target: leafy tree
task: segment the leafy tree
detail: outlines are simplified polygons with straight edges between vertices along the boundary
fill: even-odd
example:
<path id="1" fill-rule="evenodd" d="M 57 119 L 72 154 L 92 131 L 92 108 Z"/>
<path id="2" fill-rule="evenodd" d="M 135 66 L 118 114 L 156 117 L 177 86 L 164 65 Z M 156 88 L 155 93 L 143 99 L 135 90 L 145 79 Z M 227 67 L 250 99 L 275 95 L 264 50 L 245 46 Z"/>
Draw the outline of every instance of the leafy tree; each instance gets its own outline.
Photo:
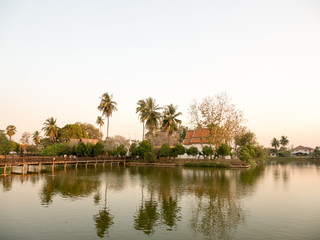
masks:
<path id="1" fill-rule="evenodd" d="M 98 142 L 98 143 L 94 145 L 93 150 L 95 156 L 99 156 L 104 154 L 105 153 L 104 150 L 104 146 L 102 142 Z"/>
<path id="2" fill-rule="evenodd" d="M 49 137 L 51 141 L 51 142 L 55 142 L 57 138 L 58 134 L 58 129 L 59 131 L 58 125 L 57 127 L 56 122 L 57 120 L 52 117 L 46 120 L 43 125 L 45 126 L 41 129 L 45 132 L 45 135 Z"/>
<path id="3" fill-rule="evenodd" d="M 83 137 L 85 138 L 96 139 L 100 139 L 102 138 L 102 134 L 99 129 L 94 126 L 94 125 L 87 123 L 76 122 L 75 124 L 79 125 L 82 129 L 83 133 Z"/>
<path id="4" fill-rule="evenodd" d="M 281 138 L 279 142 L 280 142 L 280 146 L 281 144 L 285 149 L 286 147 L 289 143 L 288 137 L 286 136 L 281 136 Z"/>
<path id="5" fill-rule="evenodd" d="M 94 155 L 94 145 L 92 143 L 89 143 L 85 144 L 86 149 L 84 157 L 85 156 L 93 157 Z"/>
<path id="6" fill-rule="evenodd" d="M 132 157 L 137 157 L 139 155 L 138 150 L 138 144 L 135 142 L 131 144 L 129 150 L 129 155 Z"/>
<path id="7" fill-rule="evenodd" d="M 199 154 L 199 151 L 197 147 L 193 146 L 189 148 L 186 150 L 187 155 L 195 157 L 196 156 Z"/>
<path id="8" fill-rule="evenodd" d="M 209 146 L 205 145 L 207 146 L 204 146 L 202 150 L 202 154 L 206 157 L 211 157 L 213 154 L 213 149 Z"/>
<path id="9" fill-rule="evenodd" d="M 80 142 L 75 148 L 75 152 L 78 157 L 86 156 L 87 148 L 86 150 L 86 145 L 82 142 Z"/>
<path id="10" fill-rule="evenodd" d="M 153 135 L 155 134 L 155 130 L 159 127 L 159 122 L 161 117 L 161 113 L 159 111 L 161 108 L 156 103 L 154 99 L 150 97 L 146 99 L 146 105 L 145 114 L 143 115 L 143 119 L 145 119 L 146 123 L 146 127 L 149 131 L 149 134 Z"/>
<path id="11" fill-rule="evenodd" d="M 174 148 L 175 148 L 175 152 L 176 151 L 178 155 L 184 155 L 186 151 L 185 147 L 181 144 L 176 144 Z"/>
<path id="12" fill-rule="evenodd" d="M 13 125 L 9 125 L 8 127 L 7 125 L 6 132 L 10 139 L 10 142 L 12 140 L 12 136 L 16 134 L 17 130 L 15 126 Z"/>
<path id="13" fill-rule="evenodd" d="M 252 145 L 256 143 L 256 137 L 254 133 L 248 130 L 240 133 L 236 135 L 234 139 L 235 141 L 235 145 L 242 147 L 246 145 Z"/>
<path id="14" fill-rule="evenodd" d="M 104 115 L 107 119 L 107 139 L 109 136 L 109 119 L 114 111 L 117 111 L 117 106 L 116 108 L 117 103 L 114 101 L 112 101 L 113 95 L 109 95 L 107 92 L 103 94 L 101 98 L 100 96 L 101 101 L 98 107 L 99 110 L 102 111 L 102 115 Z"/>
<path id="15" fill-rule="evenodd" d="M 155 161 L 155 158 L 154 149 L 152 145 L 149 141 L 145 140 L 140 142 L 138 147 L 137 150 L 138 156 L 142 159 L 149 161 Z"/>
<path id="16" fill-rule="evenodd" d="M 312 154 L 312 157 L 316 158 L 320 158 L 320 148 L 318 145 L 314 150 Z"/>
<path id="17" fill-rule="evenodd" d="M 186 136 L 188 129 L 187 127 L 180 125 L 178 129 L 179 141 L 179 143 L 183 143 L 184 140 Z"/>
<path id="18" fill-rule="evenodd" d="M 39 131 L 35 131 L 32 136 L 33 142 L 37 145 L 41 144 L 40 143 L 40 132 Z"/>
<path id="19" fill-rule="evenodd" d="M 128 150 L 126 149 L 124 145 L 119 145 L 121 146 L 118 146 L 116 150 L 117 150 L 118 155 L 120 155 L 122 157 L 126 156 Z"/>
<path id="20" fill-rule="evenodd" d="M 9 154 L 12 149 L 10 142 L 7 138 L 3 130 L 0 130 L 0 154 L 4 154 L 5 155 Z"/>
<path id="21" fill-rule="evenodd" d="M 169 157 L 171 152 L 171 151 L 170 147 L 168 143 L 164 143 L 164 145 L 163 143 L 160 149 L 160 155 L 163 157 Z"/>
<path id="22" fill-rule="evenodd" d="M 183 114 L 181 112 L 177 112 L 177 106 L 173 106 L 171 103 L 170 105 L 166 106 L 164 110 L 162 124 L 162 128 L 167 131 L 168 131 L 168 145 L 169 143 L 169 138 L 174 132 L 178 131 L 178 127 L 181 123 L 181 119 L 180 121 L 177 117 L 178 117 Z"/>
<path id="23" fill-rule="evenodd" d="M 241 124 L 243 121 L 243 115 L 242 111 L 236 109 L 234 105 L 230 103 L 230 100 L 225 93 L 223 93 L 212 97 L 208 97 L 204 98 L 202 102 L 198 103 L 195 101 L 191 104 L 189 112 L 190 116 L 190 121 L 195 128 L 205 128 L 209 129 L 210 133 L 208 139 L 209 143 L 217 148 L 223 143 L 230 143 L 241 129 Z"/>
<path id="24" fill-rule="evenodd" d="M 136 113 L 139 113 L 140 120 L 143 124 L 143 134 L 142 139 L 144 142 L 145 132 L 144 134 L 145 128 L 146 112 L 146 100 L 144 99 L 142 99 L 137 102 L 138 107 L 136 109 Z"/>
<path id="25" fill-rule="evenodd" d="M 226 156 L 231 154 L 231 148 L 226 144 L 221 144 L 217 151 L 217 154 L 220 156 Z"/>
<path id="26" fill-rule="evenodd" d="M 66 124 L 63 128 L 59 129 L 58 134 L 58 138 L 60 142 L 67 142 L 71 140 L 69 139 L 77 139 L 84 138 L 88 138 L 88 136 L 79 124 Z"/>
<path id="27" fill-rule="evenodd" d="M 29 153 L 38 154 L 40 152 L 38 148 L 37 147 L 33 145 L 29 145 L 28 147 L 27 145 L 26 151 Z"/>

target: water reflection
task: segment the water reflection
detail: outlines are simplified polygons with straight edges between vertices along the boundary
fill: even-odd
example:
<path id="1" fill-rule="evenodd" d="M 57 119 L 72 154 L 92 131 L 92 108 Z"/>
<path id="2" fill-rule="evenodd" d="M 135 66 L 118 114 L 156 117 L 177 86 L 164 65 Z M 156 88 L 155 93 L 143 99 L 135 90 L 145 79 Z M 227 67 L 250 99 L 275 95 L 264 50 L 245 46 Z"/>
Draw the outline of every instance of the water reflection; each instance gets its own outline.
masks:
<path id="1" fill-rule="evenodd" d="M 248 170 L 225 170 L 172 167 L 111 167 L 105 168 L 101 167 L 80 167 L 76 169 L 57 169 L 53 175 L 45 174 L 21 176 L 21 181 L 27 180 L 33 184 L 42 183 L 39 195 L 41 204 L 47 207 L 55 200 L 54 196 L 71 199 L 89 199 L 91 204 L 95 205 L 97 209 L 90 215 L 96 230 L 96 235 L 100 238 L 108 237 L 116 226 L 119 212 L 115 211 L 112 205 L 108 206 L 108 190 L 114 193 L 126 191 L 131 187 L 136 187 L 140 189 L 141 194 L 138 199 L 132 199 L 137 209 L 130 217 L 131 225 L 125 227 L 140 232 L 146 235 L 151 235 L 159 231 L 179 231 L 180 224 L 190 227 L 195 234 L 212 238 L 226 239 L 230 238 L 240 225 L 246 221 L 246 213 L 242 206 L 242 199 L 248 195 L 254 192 L 258 181 L 265 172 L 265 167 L 261 166 Z M 12 177 L 0 178 L 4 191 L 9 191 L 12 187 Z"/>
<path id="2" fill-rule="evenodd" d="M 97 236 L 101 238 L 108 234 L 108 231 L 110 227 L 114 224 L 113 220 L 114 216 L 110 213 L 110 211 L 107 207 L 107 185 L 105 189 L 104 203 L 103 208 L 99 210 L 99 213 L 93 216 L 93 218 L 96 224 L 95 224 L 97 231 Z"/>

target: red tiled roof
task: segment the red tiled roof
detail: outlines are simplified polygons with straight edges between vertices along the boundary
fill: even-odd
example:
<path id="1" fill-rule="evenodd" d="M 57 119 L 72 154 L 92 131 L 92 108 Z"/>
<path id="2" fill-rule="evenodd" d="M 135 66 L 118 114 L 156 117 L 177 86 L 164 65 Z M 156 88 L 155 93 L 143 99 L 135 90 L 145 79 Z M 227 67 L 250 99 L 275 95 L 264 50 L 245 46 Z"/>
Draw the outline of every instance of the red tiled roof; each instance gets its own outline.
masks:
<path id="1" fill-rule="evenodd" d="M 207 129 L 199 129 L 195 130 L 189 130 L 187 133 L 185 138 L 183 142 L 184 145 L 201 144 L 208 144 L 208 138 L 210 134 L 210 131 Z"/>

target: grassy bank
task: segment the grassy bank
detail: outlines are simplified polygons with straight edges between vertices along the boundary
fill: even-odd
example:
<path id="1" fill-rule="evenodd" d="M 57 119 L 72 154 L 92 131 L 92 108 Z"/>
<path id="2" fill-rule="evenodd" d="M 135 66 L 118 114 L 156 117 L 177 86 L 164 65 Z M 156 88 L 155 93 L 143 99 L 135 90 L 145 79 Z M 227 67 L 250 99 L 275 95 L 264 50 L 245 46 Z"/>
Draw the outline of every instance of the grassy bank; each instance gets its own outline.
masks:
<path id="1" fill-rule="evenodd" d="M 230 168 L 231 166 L 231 164 L 226 162 L 187 162 L 186 164 L 185 162 L 183 166 L 188 167 L 206 167 L 223 168 Z"/>

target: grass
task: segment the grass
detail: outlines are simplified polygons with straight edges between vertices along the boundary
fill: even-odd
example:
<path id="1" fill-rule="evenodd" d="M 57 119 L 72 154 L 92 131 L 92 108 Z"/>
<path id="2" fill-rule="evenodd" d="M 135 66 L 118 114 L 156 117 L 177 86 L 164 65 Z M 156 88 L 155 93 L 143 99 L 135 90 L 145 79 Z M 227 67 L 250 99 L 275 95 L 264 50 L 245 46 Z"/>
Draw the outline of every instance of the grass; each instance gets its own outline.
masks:
<path id="1" fill-rule="evenodd" d="M 184 163 L 184 166 L 187 167 L 206 167 L 223 168 L 230 168 L 232 164 L 224 162 L 219 163 L 215 162 L 187 162 L 189 163 Z"/>

